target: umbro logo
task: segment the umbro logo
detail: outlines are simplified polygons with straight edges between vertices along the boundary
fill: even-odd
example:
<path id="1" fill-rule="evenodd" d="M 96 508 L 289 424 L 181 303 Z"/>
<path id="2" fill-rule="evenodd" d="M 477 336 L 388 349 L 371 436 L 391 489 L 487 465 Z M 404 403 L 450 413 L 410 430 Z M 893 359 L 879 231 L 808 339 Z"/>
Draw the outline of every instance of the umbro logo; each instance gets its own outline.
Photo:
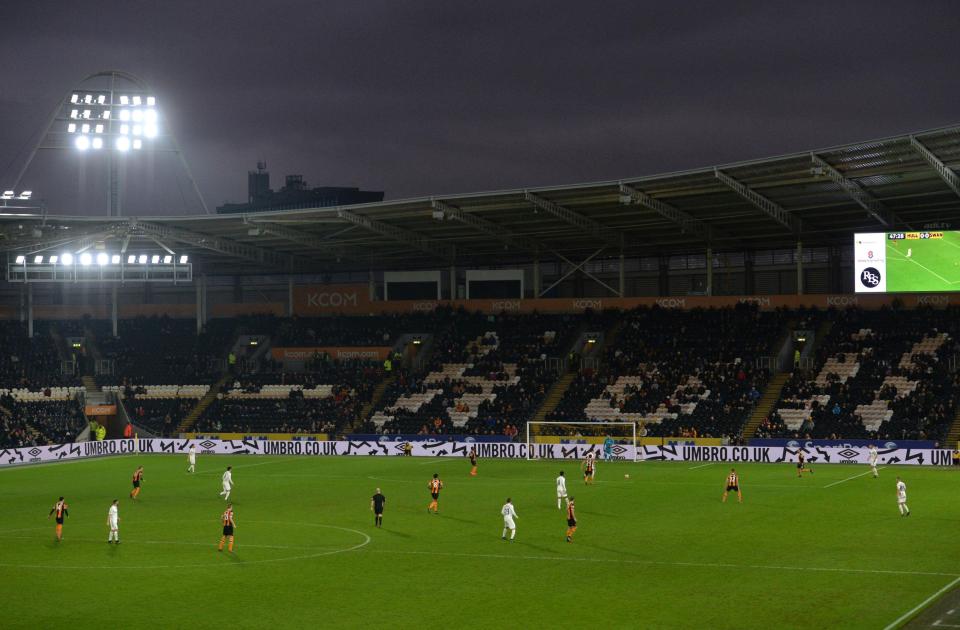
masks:
<path id="1" fill-rule="evenodd" d="M 845 459 L 852 459 L 859 455 L 859 452 L 851 449 L 844 449 L 836 453 L 840 456 Z"/>
<path id="2" fill-rule="evenodd" d="M 38 448 L 34 447 L 28 451 L 28 453 L 31 457 L 35 457 L 39 456 L 42 452 L 42 450 Z"/>
<path id="3" fill-rule="evenodd" d="M 199 444 L 203 449 L 208 450 L 213 449 L 216 445 L 217 444 L 209 440 L 205 440 Z"/>

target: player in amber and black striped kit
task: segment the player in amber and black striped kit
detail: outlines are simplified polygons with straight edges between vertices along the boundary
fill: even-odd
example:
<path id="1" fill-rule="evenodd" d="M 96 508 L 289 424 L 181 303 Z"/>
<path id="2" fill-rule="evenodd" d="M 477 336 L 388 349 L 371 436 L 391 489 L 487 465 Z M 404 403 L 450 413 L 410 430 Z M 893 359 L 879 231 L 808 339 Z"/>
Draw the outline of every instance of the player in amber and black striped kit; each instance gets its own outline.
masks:
<path id="1" fill-rule="evenodd" d="M 743 503 L 742 495 L 739 484 L 739 478 L 734 468 L 731 468 L 730 473 L 727 475 L 725 489 L 722 496 L 722 502 L 725 503 L 729 492 L 734 491 L 737 493 L 739 503 Z"/>
<path id="2" fill-rule="evenodd" d="M 60 496 L 57 502 L 48 515 L 48 520 L 51 515 L 55 515 L 56 528 L 55 529 L 57 543 L 62 540 L 62 531 L 65 517 L 68 517 L 68 507 L 63 496 Z"/>
<path id="3" fill-rule="evenodd" d="M 232 504 L 228 504 L 225 511 L 221 516 L 222 528 L 222 536 L 219 543 L 218 551 L 222 551 L 225 543 L 228 539 L 228 551 L 232 554 L 234 543 L 234 529 L 236 526 L 234 515 L 232 508 Z"/>

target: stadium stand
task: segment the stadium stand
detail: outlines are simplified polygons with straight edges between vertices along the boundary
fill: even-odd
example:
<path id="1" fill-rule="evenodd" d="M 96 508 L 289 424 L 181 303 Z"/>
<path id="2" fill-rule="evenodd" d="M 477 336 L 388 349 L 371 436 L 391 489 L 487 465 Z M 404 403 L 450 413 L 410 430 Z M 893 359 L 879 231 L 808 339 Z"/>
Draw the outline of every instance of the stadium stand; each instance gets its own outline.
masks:
<path id="1" fill-rule="evenodd" d="M 61 374 L 60 357 L 52 338 L 38 329 L 32 338 L 28 337 L 26 325 L 22 322 L 2 321 L 0 325 L 0 387 L 25 389 L 37 391 L 47 388 L 79 385 L 79 381 L 74 375 L 65 376 Z"/>
<path id="2" fill-rule="evenodd" d="M 71 442 L 84 429 L 85 421 L 82 407 L 77 397 L 82 388 L 74 387 L 52 387 L 37 392 L 24 389 L 0 389 L 0 447 L 6 448 Z"/>
<path id="3" fill-rule="evenodd" d="M 814 367 L 809 370 L 797 370 L 787 382 L 775 411 L 758 429 L 757 435 L 763 437 L 783 437 L 901 439 L 941 439 L 958 405 L 957 375 L 950 372 L 946 359 L 960 350 L 960 310 L 949 308 L 944 310 L 922 309 L 908 311 L 889 309 L 866 311 L 854 309 L 832 312 L 833 325 L 828 336 L 819 347 Z"/>

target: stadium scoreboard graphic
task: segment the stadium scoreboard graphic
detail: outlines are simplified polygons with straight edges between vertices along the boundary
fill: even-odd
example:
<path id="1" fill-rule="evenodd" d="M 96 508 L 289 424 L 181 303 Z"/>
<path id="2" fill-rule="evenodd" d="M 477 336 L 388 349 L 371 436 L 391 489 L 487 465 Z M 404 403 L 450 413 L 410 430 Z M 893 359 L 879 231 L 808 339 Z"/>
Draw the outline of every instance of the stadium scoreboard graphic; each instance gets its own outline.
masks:
<path id="1" fill-rule="evenodd" d="M 854 283 L 856 293 L 960 292 L 960 231 L 918 231 L 914 232 L 894 232 L 858 233 L 854 235 L 855 278 Z"/>

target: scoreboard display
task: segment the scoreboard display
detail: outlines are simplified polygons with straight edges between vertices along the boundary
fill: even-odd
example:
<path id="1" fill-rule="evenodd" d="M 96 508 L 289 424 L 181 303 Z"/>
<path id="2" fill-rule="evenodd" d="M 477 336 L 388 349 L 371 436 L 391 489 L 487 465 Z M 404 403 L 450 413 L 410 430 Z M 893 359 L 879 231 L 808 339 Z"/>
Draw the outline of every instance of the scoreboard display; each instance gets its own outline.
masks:
<path id="1" fill-rule="evenodd" d="M 862 293 L 950 292 L 960 290 L 960 231 L 922 231 L 918 232 L 884 232 L 855 234 L 854 247 L 855 269 L 855 292 Z"/>

